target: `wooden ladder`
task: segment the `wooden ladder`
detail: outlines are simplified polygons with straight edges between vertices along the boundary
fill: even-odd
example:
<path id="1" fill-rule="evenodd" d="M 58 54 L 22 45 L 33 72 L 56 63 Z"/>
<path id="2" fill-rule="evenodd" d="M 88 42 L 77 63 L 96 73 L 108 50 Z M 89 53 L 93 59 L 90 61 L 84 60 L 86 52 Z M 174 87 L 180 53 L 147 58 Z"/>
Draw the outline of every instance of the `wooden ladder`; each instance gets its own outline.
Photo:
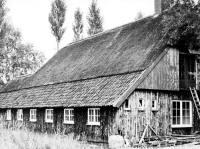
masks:
<path id="1" fill-rule="evenodd" d="M 196 90 L 195 87 L 191 88 L 192 87 L 189 87 L 193 100 L 198 114 L 199 120 L 200 118 L 200 101 Z"/>

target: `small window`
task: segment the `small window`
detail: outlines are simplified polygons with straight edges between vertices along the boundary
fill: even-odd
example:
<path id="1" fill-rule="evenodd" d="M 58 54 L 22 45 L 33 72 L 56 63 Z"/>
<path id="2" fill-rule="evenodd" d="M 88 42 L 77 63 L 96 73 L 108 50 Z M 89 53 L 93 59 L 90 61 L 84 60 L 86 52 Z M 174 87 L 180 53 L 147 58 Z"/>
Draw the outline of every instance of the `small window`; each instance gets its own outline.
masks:
<path id="1" fill-rule="evenodd" d="M 152 110 L 157 110 L 157 101 L 156 100 L 152 100 Z"/>
<path id="2" fill-rule="evenodd" d="M 74 109 L 64 109 L 64 123 L 69 124 L 74 124 Z"/>
<path id="3" fill-rule="evenodd" d="M 6 120 L 11 120 L 11 109 L 7 109 L 6 114 Z"/>
<path id="4" fill-rule="evenodd" d="M 18 109 L 17 112 L 17 120 L 19 121 L 23 121 L 23 110 L 22 109 Z"/>
<path id="5" fill-rule="evenodd" d="M 37 114 L 37 109 L 30 109 L 30 121 L 32 122 L 36 122 L 37 120 L 36 116 Z"/>
<path id="6" fill-rule="evenodd" d="M 139 110 L 144 110 L 144 99 L 143 98 L 139 98 Z"/>
<path id="7" fill-rule="evenodd" d="M 173 128 L 182 127 L 192 127 L 192 106 L 191 101 L 172 101 L 172 126 Z"/>
<path id="8" fill-rule="evenodd" d="M 89 108 L 88 111 L 88 125 L 100 125 L 100 108 Z"/>
<path id="9" fill-rule="evenodd" d="M 130 110 L 130 108 L 129 99 L 126 99 L 124 103 L 124 110 Z"/>
<path id="10" fill-rule="evenodd" d="M 53 109 L 46 109 L 46 111 L 45 122 L 52 123 L 53 123 Z"/>

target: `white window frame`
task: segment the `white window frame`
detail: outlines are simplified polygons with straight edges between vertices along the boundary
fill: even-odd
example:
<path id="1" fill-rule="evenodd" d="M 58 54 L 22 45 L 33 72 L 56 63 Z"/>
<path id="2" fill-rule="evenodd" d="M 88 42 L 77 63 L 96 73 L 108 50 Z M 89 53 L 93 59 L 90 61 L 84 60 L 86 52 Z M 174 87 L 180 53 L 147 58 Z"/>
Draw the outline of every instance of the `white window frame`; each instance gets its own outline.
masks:
<path id="1" fill-rule="evenodd" d="M 100 125 L 100 112 L 100 108 L 88 108 L 88 123 L 86 124 L 91 125 Z M 90 115 L 89 112 L 90 110 L 93 111 L 93 115 Z M 99 115 L 97 115 L 96 116 L 96 112 L 94 111 L 99 110 Z M 90 121 L 90 119 L 91 118 L 95 121 Z M 96 120 L 98 119 L 99 121 Z M 96 117 L 98 116 L 98 118 Z"/>
<path id="2" fill-rule="evenodd" d="M 192 127 L 192 102 L 190 101 L 182 100 L 184 101 L 180 100 L 173 100 L 171 104 L 172 106 L 171 105 L 172 110 L 171 115 L 172 116 L 171 120 L 171 124 L 172 128 L 179 128 L 188 127 Z M 173 102 L 180 102 L 180 124 L 173 124 Z M 190 110 L 189 108 L 190 112 L 189 114 L 190 118 L 190 124 L 183 124 L 183 106 L 182 108 L 183 103 L 182 105 L 183 102 L 188 102 L 189 104 L 189 106 Z"/>
<path id="3" fill-rule="evenodd" d="M 138 109 L 141 110 L 145 110 L 145 106 L 144 101 L 146 99 L 142 98 L 139 98 L 138 101 Z M 140 107 L 140 100 L 142 100 L 142 105 Z"/>
<path id="4" fill-rule="evenodd" d="M 130 106 L 130 102 L 129 99 L 126 99 L 124 102 L 124 110 L 131 110 Z M 127 106 L 127 104 L 128 104 L 128 105 Z"/>
<path id="5" fill-rule="evenodd" d="M 6 114 L 6 120 L 11 120 L 11 109 L 7 109 Z"/>
<path id="6" fill-rule="evenodd" d="M 37 120 L 37 109 L 30 109 L 30 121 L 32 122 L 36 122 Z"/>
<path id="7" fill-rule="evenodd" d="M 53 123 L 53 113 L 53 109 L 46 109 L 45 112 L 45 122 L 48 123 Z M 47 111 L 52 111 L 52 113 L 50 112 L 50 114 L 47 113 L 49 112 Z M 48 115 L 50 116 L 50 118 L 49 120 Z"/>
<path id="8" fill-rule="evenodd" d="M 156 98 L 154 100 L 152 97 L 152 91 L 151 94 L 151 105 L 152 111 L 157 111 L 158 110 L 157 106 L 158 102 L 157 104 L 158 98 L 158 93 L 156 94 Z M 153 100 L 154 102 L 154 107 L 153 104 Z"/>
<path id="9" fill-rule="evenodd" d="M 17 112 L 17 120 L 19 121 L 23 121 L 23 109 L 18 109 Z"/>
<path id="10" fill-rule="evenodd" d="M 64 122 L 65 124 L 74 124 L 74 109 L 73 108 L 67 108 L 67 109 L 64 109 Z M 68 113 L 68 115 L 66 113 Z M 67 112 L 67 111 L 69 111 Z M 66 119 L 66 118 L 68 118 Z M 67 119 L 69 119 L 67 120 Z M 73 112 L 72 111 L 73 111 Z M 73 118 L 72 117 L 73 117 Z"/>

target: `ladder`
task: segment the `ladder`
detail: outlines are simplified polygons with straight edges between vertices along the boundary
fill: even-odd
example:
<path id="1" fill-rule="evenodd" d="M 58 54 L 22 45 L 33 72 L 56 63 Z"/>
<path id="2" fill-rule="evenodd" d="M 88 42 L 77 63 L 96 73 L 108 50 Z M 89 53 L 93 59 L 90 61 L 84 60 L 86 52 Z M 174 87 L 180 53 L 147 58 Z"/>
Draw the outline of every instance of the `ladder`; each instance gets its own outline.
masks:
<path id="1" fill-rule="evenodd" d="M 200 118 L 200 101 L 196 90 L 195 87 L 191 88 L 192 87 L 189 87 L 193 100 L 198 114 L 199 120 Z"/>

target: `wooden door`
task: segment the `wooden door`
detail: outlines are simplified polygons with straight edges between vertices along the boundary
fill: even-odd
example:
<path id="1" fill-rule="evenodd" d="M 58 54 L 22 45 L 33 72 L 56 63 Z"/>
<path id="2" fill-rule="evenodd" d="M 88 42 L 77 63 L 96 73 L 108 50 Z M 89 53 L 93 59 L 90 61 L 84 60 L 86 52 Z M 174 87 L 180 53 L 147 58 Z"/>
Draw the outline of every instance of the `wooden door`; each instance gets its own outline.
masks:
<path id="1" fill-rule="evenodd" d="M 180 71 L 179 69 L 180 75 L 179 74 L 180 78 L 180 89 L 188 89 L 190 87 L 194 87 L 196 86 L 195 83 L 196 85 L 195 81 L 196 83 L 195 74 L 195 57 L 194 55 L 180 54 L 179 61 L 179 67 Z"/>

